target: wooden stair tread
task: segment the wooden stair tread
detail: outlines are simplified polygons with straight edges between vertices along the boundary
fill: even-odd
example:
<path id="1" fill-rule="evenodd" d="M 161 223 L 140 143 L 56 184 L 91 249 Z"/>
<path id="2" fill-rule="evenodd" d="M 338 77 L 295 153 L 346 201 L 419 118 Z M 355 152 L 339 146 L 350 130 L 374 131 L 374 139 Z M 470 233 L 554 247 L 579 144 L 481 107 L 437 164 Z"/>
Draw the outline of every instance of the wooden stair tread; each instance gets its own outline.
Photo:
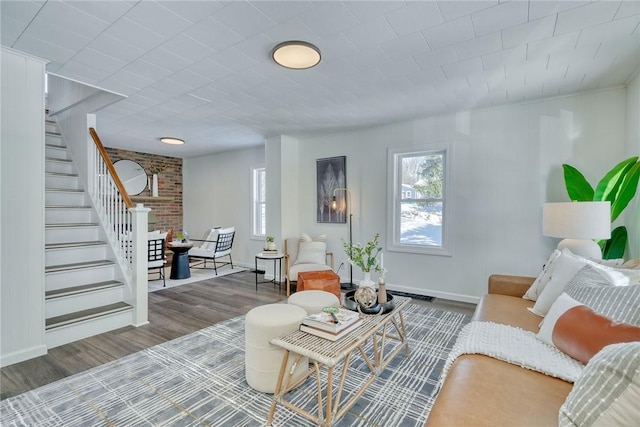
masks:
<path id="1" fill-rule="evenodd" d="M 44 249 L 53 249 L 72 248 L 81 247 L 100 246 L 108 244 L 106 241 L 79 241 L 81 242 L 76 242 L 54 243 L 46 244 Z"/>
<path id="2" fill-rule="evenodd" d="M 78 227 L 76 228 L 85 227 L 95 227 L 99 225 L 98 223 L 52 223 L 48 224 L 45 224 L 45 228 L 51 229 L 56 228 L 69 228 Z"/>
<path id="3" fill-rule="evenodd" d="M 72 160 L 70 159 L 63 159 L 51 157 L 45 157 L 45 161 L 58 162 L 68 163 L 72 163 Z"/>
<path id="4" fill-rule="evenodd" d="M 123 285 L 123 283 L 115 280 L 93 283 L 77 286 L 49 291 L 45 292 L 45 299 L 47 300 L 85 293 L 100 290 L 106 289 Z"/>
<path id="5" fill-rule="evenodd" d="M 51 176 L 70 177 L 78 177 L 78 174 L 70 173 L 52 172 L 45 172 L 45 175 Z"/>
<path id="6" fill-rule="evenodd" d="M 110 314 L 112 314 L 124 311 L 132 310 L 132 306 L 123 302 L 119 302 L 113 304 L 97 307 L 63 315 L 46 319 L 46 325 L 45 330 L 48 331 L 60 327 L 94 319 Z"/>
<path id="7" fill-rule="evenodd" d="M 45 274 L 48 273 L 57 272 L 70 271 L 96 267 L 109 266 L 114 264 L 114 262 L 109 260 L 98 260 L 96 261 L 92 261 L 76 263 L 56 265 L 49 266 L 45 267 Z"/>

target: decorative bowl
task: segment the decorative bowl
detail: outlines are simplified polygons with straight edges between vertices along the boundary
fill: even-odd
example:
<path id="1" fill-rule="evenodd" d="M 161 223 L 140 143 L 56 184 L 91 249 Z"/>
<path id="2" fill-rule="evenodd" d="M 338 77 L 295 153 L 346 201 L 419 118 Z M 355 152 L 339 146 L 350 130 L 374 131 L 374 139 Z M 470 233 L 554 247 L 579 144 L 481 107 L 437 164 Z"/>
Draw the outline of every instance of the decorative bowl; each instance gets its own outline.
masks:
<path id="1" fill-rule="evenodd" d="M 360 306 L 360 311 L 364 314 L 372 314 L 387 313 L 393 310 L 395 306 L 395 303 L 393 295 L 387 291 L 387 302 L 384 304 L 377 304 L 372 307 L 368 308 Z M 344 307 L 350 310 L 354 311 L 358 311 L 358 303 L 354 300 L 355 289 L 346 293 L 344 297 Z"/>

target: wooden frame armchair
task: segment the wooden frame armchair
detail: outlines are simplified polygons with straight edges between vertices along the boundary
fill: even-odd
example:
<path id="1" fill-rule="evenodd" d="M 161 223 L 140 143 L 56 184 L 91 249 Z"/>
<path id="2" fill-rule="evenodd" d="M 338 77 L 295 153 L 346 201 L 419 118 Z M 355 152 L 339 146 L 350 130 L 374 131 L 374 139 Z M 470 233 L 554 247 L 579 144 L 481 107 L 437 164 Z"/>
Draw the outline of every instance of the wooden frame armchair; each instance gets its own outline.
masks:
<path id="1" fill-rule="evenodd" d="M 334 254 L 325 250 L 323 262 L 319 259 L 311 260 L 304 257 L 299 259 L 299 252 L 301 240 L 298 236 L 295 238 L 288 238 L 284 240 L 283 248 L 285 256 L 285 272 L 287 296 L 290 295 L 291 282 L 297 282 L 297 277 L 300 272 L 334 270 Z M 318 261 L 316 262 L 306 262 L 308 261 Z"/>
<path id="2" fill-rule="evenodd" d="M 194 247 L 188 251 L 189 261 L 193 258 L 201 261 L 190 267 L 194 267 L 203 264 L 203 267 L 196 268 L 206 268 L 206 260 L 213 261 L 215 274 L 217 275 L 217 267 L 220 266 L 230 265 L 233 270 L 232 256 L 231 255 L 233 242 L 235 234 L 235 227 L 222 229 L 222 228 L 213 229 L 209 232 L 209 236 L 205 239 L 192 239 L 192 241 L 203 243 L 198 247 Z M 229 261 L 215 261 L 220 258 L 229 256 Z"/>

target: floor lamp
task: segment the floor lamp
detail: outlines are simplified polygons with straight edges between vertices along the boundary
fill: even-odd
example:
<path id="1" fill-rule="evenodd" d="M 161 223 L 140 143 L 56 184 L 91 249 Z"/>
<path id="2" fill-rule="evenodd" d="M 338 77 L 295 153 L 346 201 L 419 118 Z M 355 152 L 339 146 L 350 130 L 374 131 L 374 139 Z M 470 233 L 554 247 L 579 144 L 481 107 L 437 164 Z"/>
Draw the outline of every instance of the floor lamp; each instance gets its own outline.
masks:
<path id="1" fill-rule="evenodd" d="M 351 205 L 351 195 L 350 191 L 346 188 L 335 188 L 333 192 L 332 207 L 335 210 L 337 210 L 337 206 L 336 195 L 338 191 L 344 191 L 347 195 L 347 211 L 349 211 L 349 247 L 352 248 L 352 219 L 353 215 Z M 349 270 L 350 274 L 348 283 L 341 283 L 341 289 L 354 289 L 353 278 L 353 265 L 349 262 Z"/>

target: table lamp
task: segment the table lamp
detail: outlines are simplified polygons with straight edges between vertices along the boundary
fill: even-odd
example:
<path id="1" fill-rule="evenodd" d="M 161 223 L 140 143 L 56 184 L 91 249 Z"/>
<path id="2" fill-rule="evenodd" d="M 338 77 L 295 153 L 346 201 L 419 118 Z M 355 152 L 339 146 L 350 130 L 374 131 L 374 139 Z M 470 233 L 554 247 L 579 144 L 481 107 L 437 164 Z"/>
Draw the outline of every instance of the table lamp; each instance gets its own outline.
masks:
<path id="1" fill-rule="evenodd" d="M 545 203 L 543 207 L 543 235 L 550 237 L 564 238 L 558 245 L 558 249 L 561 250 L 566 247 L 573 253 L 584 257 L 598 260 L 602 258 L 601 249 L 592 239 L 609 239 L 611 234 L 610 201 L 604 202 L 573 202 Z"/>

